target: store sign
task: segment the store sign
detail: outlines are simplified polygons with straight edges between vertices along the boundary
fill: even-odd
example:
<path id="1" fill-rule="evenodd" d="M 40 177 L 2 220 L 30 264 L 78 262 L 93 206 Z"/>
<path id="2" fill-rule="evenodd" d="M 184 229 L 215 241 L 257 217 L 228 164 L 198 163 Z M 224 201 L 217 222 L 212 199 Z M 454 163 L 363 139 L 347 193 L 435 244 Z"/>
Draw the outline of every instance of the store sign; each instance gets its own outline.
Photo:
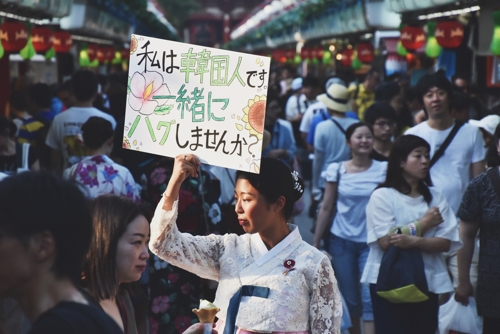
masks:
<path id="1" fill-rule="evenodd" d="M 132 35 L 130 51 L 128 92 L 123 142 L 123 148 L 171 157 L 181 154 L 191 153 L 197 155 L 203 163 L 258 173 L 260 166 L 267 96 L 267 85 L 269 78 L 270 58 L 266 57 L 246 54 L 136 35 Z"/>

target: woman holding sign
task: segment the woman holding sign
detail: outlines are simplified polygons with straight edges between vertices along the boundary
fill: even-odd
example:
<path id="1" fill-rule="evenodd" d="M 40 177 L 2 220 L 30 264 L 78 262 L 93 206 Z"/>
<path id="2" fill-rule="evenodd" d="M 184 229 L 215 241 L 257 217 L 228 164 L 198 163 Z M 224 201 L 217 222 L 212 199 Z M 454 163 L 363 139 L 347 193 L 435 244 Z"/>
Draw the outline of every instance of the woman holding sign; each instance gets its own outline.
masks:
<path id="1" fill-rule="evenodd" d="M 179 233 L 176 224 L 179 189 L 188 176 L 197 176 L 201 162 L 193 155 L 181 155 L 176 157 L 173 174 L 167 188 L 156 210 L 151 226 L 150 250 L 170 263 L 208 279 L 217 280 L 219 284 L 214 304 L 219 308 L 217 328 L 219 333 L 234 334 L 238 328 L 240 333 L 268 332 L 279 333 L 340 333 L 341 303 L 336 280 L 330 262 L 326 256 L 302 240 L 297 226 L 285 223 L 293 211 L 293 203 L 303 195 L 303 181 L 280 160 L 268 158 L 262 158 L 260 174 L 238 171 L 236 176 L 235 197 L 235 208 L 239 221 L 246 233 L 240 237 L 234 234 L 201 236 Z"/>

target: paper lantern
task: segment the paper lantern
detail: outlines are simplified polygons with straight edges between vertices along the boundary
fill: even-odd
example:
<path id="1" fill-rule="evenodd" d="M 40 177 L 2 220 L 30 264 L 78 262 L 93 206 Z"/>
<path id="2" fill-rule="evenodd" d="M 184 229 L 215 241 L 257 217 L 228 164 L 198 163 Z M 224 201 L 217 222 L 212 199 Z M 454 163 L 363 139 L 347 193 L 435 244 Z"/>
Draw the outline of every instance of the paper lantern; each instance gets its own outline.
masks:
<path id="1" fill-rule="evenodd" d="M 54 48 L 52 47 L 45 53 L 44 57 L 47 59 L 51 59 L 54 58 L 56 54 Z"/>
<path id="2" fill-rule="evenodd" d="M 4 49 L 2 45 L 2 43 L 0 43 L 0 59 L 3 57 L 4 53 Z"/>
<path id="3" fill-rule="evenodd" d="M 121 57 L 123 61 L 124 59 L 124 61 L 129 59 L 130 57 L 130 50 L 126 48 L 124 48 L 120 51 L 121 53 Z"/>
<path id="4" fill-rule="evenodd" d="M 119 51 L 115 51 L 115 56 L 113 60 L 112 59 L 112 64 L 121 64 L 122 62 L 121 52 Z"/>
<path id="5" fill-rule="evenodd" d="M 57 31 L 59 32 L 54 32 L 53 37 L 53 43 L 54 49 L 56 53 L 66 53 L 70 51 L 72 44 L 72 40 L 71 36 L 72 35 L 67 32 L 63 31 Z"/>
<path id="6" fill-rule="evenodd" d="M 319 59 L 323 58 L 324 52 L 323 48 L 322 46 L 318 46 L 316 47 L 311 49 L 311 58 L 314 59 Z"/>
<path id="7" fill-rule="evenodd" d="M 28 41 L 28 32 L 27 28 L 23 23 L 17 22 L 4 22 L 0 27 L 0 39 L 2 44 L 5 51 L 14 52 L 18 52 L 26 46 Z"/>
<path id="8" fill-rule="evenodd" d="M 109 47 L 105 47 L 105 60 L 106 62 L 110 62 L 114 60 L 112 59 L 115 59 L 115 48 L 111 46 L 107 46 Z"/>
<path id="9" fill-rule="evenodd" d="M 373 61 L 374 57 L 374 48 L 372 44 L 368 43 L 361 43 L 357 45 L 357 57 L 361 62 L 366 63 L 370 63 Z"/>
<path id="10" fill-rule="evenodd" d="M 415 51 L 424 45 L 426 39 L 424 30 L 418 26 L 406 26 L 401 29 L 401 33 L 400 40 L 403 47 L 410 51 Z"/>
<path id="11" fill-rule="evenodd" d="M 296 54 L 293 60 L 294 64 L 300 64 L 302 61 L 302 59 L 299 54 Z"/>
<path id="12" fill-rule="evenodd" d="M 408 52 L 403 46 L 401 42 L 401 40 L 399 40 L 397 44 L 397 54 L 401 56 L 405 56 L 409 53 Z"/>
<path id="13" fill-rule="evenodd" d="M 288 60 L 293 60 L 295 57 L 296 52 L 294 50 L 290 49 L 289 50 L 285 50 L 284 55 L 287 59 Z"/>
<path id="14" fill-rule="evenodd" d="M 354 50 L 352 49 L 345 49 L 347 50 L 343 50 L 341 53 L 342 58 L 340 60 L 343 66 L 347 66 L 345 67 L 351 66 L 353 59 L 354 54 Z"/>
<path id="15" fill-rule="evenodd" d="M 35 54 L 36 52 L 33 46 L 33 44 L 31 38 L 32 37 L 30 37 L 25 47 L 19 51 L 20 55 L 24 60 L 28 60 L 32 58 Z"/>
<path id="16" fill-rule="evenodd" d="M 312 49 L 303 47 L 305 48 L 300 49 L 302 50 L 301 51 L 300 55 L 302 59 L 306 59 L 307 60 L 312 59 Z"/>
<path id="17" fill-rule="evenodd" d="M 362 63 L 359 58 L 357 52 L 355 52 L 353 56 L 353 60 L 351 66 L 353 69 L 357 70 L 361 68 L 362 67 Z"/>
<path id="18" fill-rule="evenodd" d="M 89 61 L 92 62 L 97 58 L 98 46 L 95 44 L 89 44 L 87 49 L 88 57 L 89 57 Z"/>
<path id="19" fill-rule="evenodd" d="M 431 58 L 436 58 L 441 54 L 442 50 L 441 46 L 438 43 L 435 36 L 434 37 L 436 26 L 436 22 L 430 22 L 427 24 L 428 36 L 426 48 L 426 55 Z"/>
<path id="20" fill-rule="evenodd" d="M 323 59 L 322 60 L 323 64 L 330 64 L 332 58 L 331 57 L 331 52 L 329 50 L 325 50 L 327 51 L 324 51 Z"/>
<path id="21" fill-rule="evenodd" d="M 80 52 L 79 61 L 79 65 L 82 67 L 88 67 L 90 66 L 90 62 L 88 54 L 88 50 L 86 49 L 82 49 Z"/>
<path id="22" fill-rule="evenodd" d="M 458 21 L 445 21 L 437 24 L 436 29 L 434 34 L 439 45 L 445 48 L 456 48 L 460 46 L 463 40 L 464 36 L 464 28 L 462 24 Z"/>
<path id="23" fill-rule="evenodd" d="M 496 56 L 500 56 L 500 10 L 492 13 L 494 24 L 494 28 L 492 40 L 490 47 L 491 52 Z"/>
<path id="24" fill-rule="evenodd" d="M 105 47 L 101 46 L 98 46 L 97 49 L 96 58 L 100 63 L 104 63 L 106 60 L 106 51 Z"/>
<path id="25" fill-rule="evenodd" d="M 33 45 L 34 49 L 38 52 L 44 53 L 48 51 L 52 47 L 53 41 L 53 33 L 50 29 L 43 27 L 34 27 L 31 31 L 31 38 Z"/>

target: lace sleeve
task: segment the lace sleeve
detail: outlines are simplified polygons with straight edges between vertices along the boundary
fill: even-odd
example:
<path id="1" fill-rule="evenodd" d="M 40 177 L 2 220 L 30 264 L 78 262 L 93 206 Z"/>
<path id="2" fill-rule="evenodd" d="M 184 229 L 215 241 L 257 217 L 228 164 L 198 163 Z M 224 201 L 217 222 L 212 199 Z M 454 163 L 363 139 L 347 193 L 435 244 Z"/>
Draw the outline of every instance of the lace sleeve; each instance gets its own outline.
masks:
<path id="1" fill-rule="evenodd" d="M 163 210 L 164 197 L 162 196 L 156 210 L 150 226 L 151 232 L 149 246 L 151 251 L 159 257 L 171 264 L 193 273 L 201 277 L 218 281 L 220 268 L 219 261 L 220 257 L 223 253 L 223 237 L 215 235 L 203 236 L 194 236 L 188 233 L 181 233 L 176 226 L 176 222 L 178 211 L 178 200 L 174 202 L 172 210 L 168 211 Z"/>
<path id="2" fill-rule="evenodd" d="M 342 305 L 337 283 L 332 266 L 326 257 L 325 257 L 318 266 L 314 281 L 314 290 L 313 288 L 310 304 L 310 326 L 312 334 L 340 334 L 342 311 Z"/>

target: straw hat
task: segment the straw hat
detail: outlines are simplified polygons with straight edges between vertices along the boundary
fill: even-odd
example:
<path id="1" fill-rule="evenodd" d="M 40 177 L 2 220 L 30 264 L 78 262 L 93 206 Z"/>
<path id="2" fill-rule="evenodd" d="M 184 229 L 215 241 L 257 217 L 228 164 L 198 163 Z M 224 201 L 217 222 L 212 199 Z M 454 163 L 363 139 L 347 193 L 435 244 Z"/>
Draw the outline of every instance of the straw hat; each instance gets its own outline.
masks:
<path id="1" fill-rule="evenodd" d="M 347 112 L 349 109 L 348 105 L 349 97 L 348 91 L 346 87 L 339 84 L 332 84 L 328 89 L 326 93 L 318 96 L 317 99 L 322 102 L 326 105 L 328 109 L 334 110 L 340 112 Z"/>

